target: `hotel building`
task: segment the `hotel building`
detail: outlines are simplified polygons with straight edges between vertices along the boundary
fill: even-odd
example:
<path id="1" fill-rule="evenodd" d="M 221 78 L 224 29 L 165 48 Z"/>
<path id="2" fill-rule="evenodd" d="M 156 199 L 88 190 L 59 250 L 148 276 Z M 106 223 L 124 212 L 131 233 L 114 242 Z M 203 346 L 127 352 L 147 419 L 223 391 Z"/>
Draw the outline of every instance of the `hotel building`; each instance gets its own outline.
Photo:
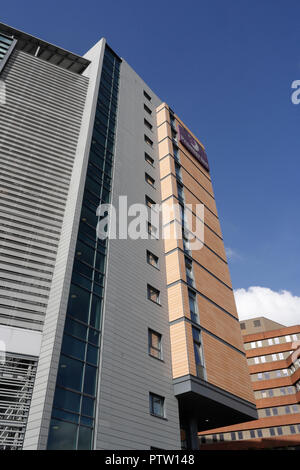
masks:
<path id="1" fill-rule="evenodd" d="M 8 26 L 0 24 L 0 303 L 0 339 L 4 352 L 0 366 L 0 449 L 197 449 L 200 430 L 256 419 L 257 415 L 239 324 L 206 153 L 202 144 L 168 105 L 164 103 L 127 63 L 102 39 L 82 57 Z M 147 215 L 147 237 L 129 239 L 117 217 L 117 238 L 100 239 L 96 231 L 102 219 L 98 209 L 110 202 L 123 214 L 134 204 L 143 204 Z M 200 249 L 194 249 L 189 239 L 189 231 L 175 211 L 164 222 L 163 230 L 174 231 L 184 236 L 163 238 L 152 219 L 154 204 L 172 207 L 173 202 L 180 208 L 180 215 L 201 219 Z M 197 216 L 196 205 L 202 206 L 202 217 Z"/>
<path id="2" fill-rule="evenodd" d="M 199 433 L 200 449 L 216 450 L 263 449 L 300 449 L 300 326 L 285 327 L 264 317 L 260 317 L 241 322 L 245 350 L 258 412 L 258 419 L 250 422 Z"/>

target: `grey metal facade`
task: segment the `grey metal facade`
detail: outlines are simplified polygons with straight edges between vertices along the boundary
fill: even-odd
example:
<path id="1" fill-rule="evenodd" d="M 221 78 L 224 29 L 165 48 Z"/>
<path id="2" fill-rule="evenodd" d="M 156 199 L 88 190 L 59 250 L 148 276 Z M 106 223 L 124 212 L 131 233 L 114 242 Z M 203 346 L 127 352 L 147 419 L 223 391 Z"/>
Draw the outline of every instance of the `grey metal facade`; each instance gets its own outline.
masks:
<path id="1" fill-rule="evenodd" d="M 97 449 L 149 449 L 153 447 L 165 449 L 180 449 L 180 432 L 177 400 L 174 396 L 172 378 L 165 271 L 163 249 L 163 240 L 117 240 L 109 241 L 108 266 L 101 361 L 98 418 Z M 145 194 L 159 205 L 161 201 L 157 144 L 155 108 L 162 102 L 123 59 L 121 67 L 119 104 L 115 167 L 113 189 L 113 203 L 117 208 L 119 196 L 128 195 L 128 206 L 136 203 L 145 204 Z M 148 355 L 148 327 L 162 334 L 163 362 Z M 149 411 L 149 392 L 165 397 L 165 419 L 152 416 Z M 147 299 L 147 283 L 160 290 L 160 306 Z M 146 262 L 146 249 L 159 257 L 159 270 Z M 155 190 L 145 180 L 145 172 L 155 179 Z M 154 168 L 145 161 L 145 151 L 154 159 Z M 144 117 L 153 124 L 153 133 L 144 124 Z M 145 133 L 153 142 L 153 149 L 144 140 Z M 145 114 L 144 103 L 153 111 L 151 116 Z M 144 90 L 151 96 L 151 103 L 144 97 Z"/>

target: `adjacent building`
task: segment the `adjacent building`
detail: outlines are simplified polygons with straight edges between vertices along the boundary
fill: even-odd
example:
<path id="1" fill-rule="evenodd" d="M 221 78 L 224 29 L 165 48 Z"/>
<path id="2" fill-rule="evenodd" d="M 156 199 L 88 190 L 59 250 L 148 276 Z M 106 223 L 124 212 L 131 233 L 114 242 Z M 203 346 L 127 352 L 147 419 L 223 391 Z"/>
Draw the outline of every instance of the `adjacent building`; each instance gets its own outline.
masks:
<path id="1" fill-rule="evenodd" d="M 197 433 L 202 430 L 255 419 L 257 415 L 239 324 L 206 153 L 202 144 L 168 105 L 163 102 L 127 63 L 102 39 L 82 57 L 8 26 L 0 23 L 0 340 L 5 352 L 0 363 L 0 449 L 198 449 Z M 133 218 L 135 203 L 146 210 L 146 236 L 129 238 L 123 215 Z M 116 209 L 116 237 L 100 238 L 98 229 L 105 216 L 101 211 L 110 202 Z M 184 222 L 190 216 L 203 227 L 197 235 L 201 250 L 191 243 L 189 226 Z M 173 208 L 167 218 L 159 211 L 162 228 L 156 224 L 154 207 Z M 105 228 L 111 235 L 113 227 L 111 218 Z M 161 236 L 168 230 L 177 236 Z"/>
<path id="2" fill-rule="evenodd" d="M 286 327 L 263 317 L 259 317 L 241 322 L 241 326 L 251 380 L 258 412 L 258 419 L 237 425 L 215 429 L 211 431 L 199 433 L 200 449 L 218 450 L 261 449 L 269 448 L 274 449 L 300 449 L 300 325 Z"/>

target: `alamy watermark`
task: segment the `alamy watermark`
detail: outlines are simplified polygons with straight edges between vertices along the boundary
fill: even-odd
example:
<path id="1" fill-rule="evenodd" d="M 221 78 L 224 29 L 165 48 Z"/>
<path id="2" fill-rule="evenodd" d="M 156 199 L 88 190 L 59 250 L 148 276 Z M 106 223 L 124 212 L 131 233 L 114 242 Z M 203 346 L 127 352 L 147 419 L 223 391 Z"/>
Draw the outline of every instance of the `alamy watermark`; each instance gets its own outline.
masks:
<path id="1" fill-rule="evenodd" d="M 193 250 L 198 250 L 202 248 L 204 243 L 204 204 L 187 204 L 183 205 L 175 203 L 170 200 L 161 204 L 154 204 L 150 207 L 145 204 L 135 203 L 128 206 L 128 200 L 126 195 L 119 197 L 118 204 L 118 208 L 111 204 L 100 204 L 95 214 L 99 217 L 96 230 L 98 239 L 129 239 L 133 240 L 153 238 L 167 240 L 176 240 L 183 239 L 186 247 Z"/>
<path id="2" fill-rule="evenodd" d="M 293 104 L 298 105 L 300 102 L 300 80 L 294 80 L 291 85 L 291 88 L 294 90 L 291 95 L 291 100 Z"/>

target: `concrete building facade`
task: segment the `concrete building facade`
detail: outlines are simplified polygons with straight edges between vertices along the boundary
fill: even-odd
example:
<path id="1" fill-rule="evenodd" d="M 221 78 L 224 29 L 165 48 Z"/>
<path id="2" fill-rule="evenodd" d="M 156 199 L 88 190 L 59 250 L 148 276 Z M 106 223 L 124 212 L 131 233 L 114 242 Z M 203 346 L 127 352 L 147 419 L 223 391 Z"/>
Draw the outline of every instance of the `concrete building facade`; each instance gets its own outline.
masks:
<path id="1" fill-rule="evenodd" d="M 218 450 L 261 449 L 267 448 L 276 449 L 281 448 L 300 449 L 300 375 L 299 371 L 300 363 L 300 325 L 285 327 L 264 317 L 260 317 L 241 322 L 243 337 L 251 380 L 258 412 L 258 419 L 237 425 L 215 429 L 211 431 L 199 433 L 200 449 Z"/>

